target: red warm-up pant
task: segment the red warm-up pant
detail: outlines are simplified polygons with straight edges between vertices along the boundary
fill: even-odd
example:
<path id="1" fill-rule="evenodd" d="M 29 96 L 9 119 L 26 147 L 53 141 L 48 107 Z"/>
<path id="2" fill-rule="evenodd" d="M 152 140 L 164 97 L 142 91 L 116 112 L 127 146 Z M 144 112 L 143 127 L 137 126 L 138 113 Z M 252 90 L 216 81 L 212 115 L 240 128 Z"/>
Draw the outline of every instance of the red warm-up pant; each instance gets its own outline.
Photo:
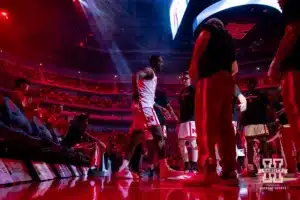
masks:
<path id="1" fill-rule="evenodd" d="M 222 160 L 224 172 L 230 172 L 236 169 L 236 145 L 234 129 L 232 123 L 232 105 L 234 94 L 234 83 L 232 75 L 225 71 L 221 71 L 211 76 L 200 80 L 197 83 L 196 91 L 195 106 L 196 129 L 198 137 L 199 157 L 199 167 L 203 167 L 208 158 L 212 160 L 214 164 L 216 163 L 215 144 L 218 143 L 220 150 L 220 155 Z"/>
<path id="2" fill-rule="evenodd" d="M 90 164 L 91 166 L 95 166 L 96 168 L 100 168 L 101 166 L 102 158 L 101 145 L 96 141 L 94 142 L 89 142 L 76 144 L 73 148 L 79 151 L 81 151 L 86 154 L 90 156 L 91 158 Z"/>
<path id="3" fill-rule="evenodd" d="M 282 95 L 284 104 L 284 108 L 288 117 L 288 121 L 291 127 L 290 130 L 284 132 L 283 137 L 283 143 L 285 151 L 288 167 L 290 173 L 295 171 L 296 161 L 292 154 L 294 144 L 296 149 L 299 153 L 300 147 L 300 71 L 289 71 L 284 73 L 282 81 Z"/>

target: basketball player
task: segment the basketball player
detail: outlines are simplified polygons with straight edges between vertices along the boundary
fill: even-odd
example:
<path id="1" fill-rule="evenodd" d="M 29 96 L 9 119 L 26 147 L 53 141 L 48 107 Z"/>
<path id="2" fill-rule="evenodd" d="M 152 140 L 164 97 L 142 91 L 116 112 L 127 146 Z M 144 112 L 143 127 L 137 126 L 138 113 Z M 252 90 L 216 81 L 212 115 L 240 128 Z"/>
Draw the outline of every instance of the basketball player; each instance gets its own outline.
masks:
<path id="1" fill-rule="evenodd" d="M 300 74 L 300 61 L 299 57 L 300 53 L 300 8 L 300 2 L 297 0 L 279 0 L 278 2 L 282 9 L 285 23 L 285 32 L 275 56 L 271 64 L 269 69 L 268 76 L 274 80 L 279 76 L 279 71 L 283 72 L 282 73 L 282 93 L 284 108 L 287 114 L 289 123 L 291 126 L 291 134 L 284 134 L 283 137 L 289 137 L 288 141 L 290 141 L 290 146 L 295 146 L 299 154 L 300 142 Z M 296 167 L 296 163 L 292 163 L 294 164 L 288 166 L 289 172 L 290 174 L 296 171 L 291 169 Z M 286 152 L 287 157 L 291 156 L 292 152 L 290 151 Z"/>
<path id="2" fill-rule="evenodd" d="M 167 132 L 166 121 L 172 119 L 178 121 L 178 119 L 172 107 L 169 102 L 168 98 L 163 90 L 157 89 L 156 91 L 154 108 L 160 124 L 162 129 L 165 140 L 166 140 L 167 136 Z M 155 163 L 157 163 L 158 155 L 155 154 L 155 145 L 155 141 L 153 141 L 153 138 L 151 133 L 147 130 L 146 130 L 144 134 L 145 134 L 145 140 L 147 151 L 147 153 L 149 168 L 145 170 L 142 174 L 142 176 L 154 177 L 156 173 L 156 168 Z M 132 165 L 131 166 L 132 171 L 137 172 L 139 172 L 139 167 L 140 161 L 142 158 L 142 148 L 139 147 L 141 147 L 143 142 L 136 147 L 136 149 L 134 155 L 131 160 Z M 162 109 L 164 112 L 163 114 L 161 111 Z"/>
<path id="3" fill-rule="evenodd" d="M 182 172 L 177 172 L 173 170 L 169 167 L 165 158 L 165 143 L 163 133 L 156 114 L 154 110 L 155 102 L 155 95 L 157 83 L 157 78 L 156 73 L 158 73 L 162 70 L 163 66 L 163 60 L 161 56 L 154 55 L 150 57 L 150 63 L 151 67 L 147 67 L 137 73 L 133 77 L 133 94 L 134 98 L 133 107 L 133 117 L 132 132 L 131 139 L 129 144 L 122 164 L 119 169 L 119 172 L 117 176 L 127 178 L 133 178 L 132 173 L 128 171 L 128 165 L 135 148 L 144 132 L 144 129 L 147 128 L 152 134 L 155 145 L 155 150 L 159 156 L 160 178 L 166 178 L 175 176 L 179 176 L 183 174 Z M 162 109 L 161 112 L 163 113 L 166 111 Z"/>
<path id="4" fill-rule="evenodd" d="M 247 98 L 247 110 L 243 114 L 242 124 L 244 127 L 244 131 L 247 142 L 247 149 L 248 171 L 249 176 L 256 176 L 257 170 L 260 166 L 257 166 L 257 159 L 255 159 L 255 154 L 254 147 L 258 140 L 260 144 L 260 150 L 264 158 L 269 158 L 269 155 L 267 143 L 267 136 L 269 135 L 269 131 L 267 127 L 268 120 L 269 104 L 268 97 L 262 92 L 257 89 L 257 79 L 250 79 L 248 82 L 248 91 L 246 96 Z"/>
<path id="5" fill-rule="evenodd" d="M 178 130 L 178 143 L 179 147 L 184 163 L 184 169 L 185 173 L 191 172 L 196 173 L 197 171 L 198 152 L 196 128 L 194 118 L 194 108 L 195 90 L 191 83 L 191 80 L 188 72 L 184 72 L 182 75 L 182 82 L 184 86 L 180 93 L 180 122 Z M 190 161 L 187 146 L 188 144 L 192 150 L 192 157 Z"/>
<path id="6" fill-rule="evenodd" d="M 167 138 L 167 125 L 166 127 L 167 120 L 172 120 L 178 121 L 178 119 L 172 107 L 169 102 L 168 98 L 166 94 L 163 90 L 159 89 L 156 90 L 154 108 L 160 124 L 163 132 L 164 140 L 168 139 Z M 151 132 L 149 135 L 149 131 L 146 131 L 146 146 L 148 150 L 149 165 L 150 169 L 149 172 L 149 177 L 153 177 L 156 173 L 155 169 L 156 169 L 155 163 L 157 163 L 156 161 L 158 158 L 158 156 L 153 149 L 154 146 L 155 148 L 155 142 L 152 137 Z"/>
<path id="7" fill-rule="evenodd" d="M 237 176 L 235 172 L 236 168 L 236 144 L 234 130 L 232 124 L 232 100 L 234 96 L 234 84 L 233 77 L 238 71 L 238 66 L 235 57 L 235 50 L 232 37 L 224 28 L 223 22 L 215 18 L 208 20 L 205 24 L 200 27 L 199 35 L 196 41 L 189 71 L 190 77 L 196 85 L 195 110 L 195 118 L 199 150 L 199 159 L 198 163 L 199 170 L 205 176 L 195 176 L 185 184 L 192 185 L 209 185 L 224 180 L 229 181 L 236 185 L 238 182 Z M 217 176 L 216 167 L 215 145 L 219 139 L 220 153 L 222 154 L 223 168 L 221 176 Z"/>
<path id="8" fill-rule="evenodd" d="M 240 132 L 242 131 L 238 131 L 238 124 L 240 114 L 246 111 L 247 107 L 247 100 L 240 90 L 239 86 L 237 85 L 235 85 L 234 95 L 233 110 L 233 117 L 232 124 L 233 124 L 236 137 L 237 141 L 236 148 L 236 157 L 239 165 L 238 166 L 238 171 L 239 173 L 243 173 L 245 159 L 246 141 L 243 133 Z"/>

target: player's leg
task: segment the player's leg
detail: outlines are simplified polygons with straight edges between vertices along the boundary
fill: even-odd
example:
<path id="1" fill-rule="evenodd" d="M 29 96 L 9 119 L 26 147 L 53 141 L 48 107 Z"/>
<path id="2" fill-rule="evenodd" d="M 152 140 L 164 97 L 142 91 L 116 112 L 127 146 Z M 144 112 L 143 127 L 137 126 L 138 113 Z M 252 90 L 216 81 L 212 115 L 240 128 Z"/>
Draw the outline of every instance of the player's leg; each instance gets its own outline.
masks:
<path id="1" fill-rule="evenodd" d="M 143 111 L 148 129 L 152 134 L 153 138 L 155 151 L 156 151 L 159 157 L 159 161 L 160 175 L 161 178 L 167 178 L 171 176 L 178 176 L 183 174 L 182 172 L 178 172 L 171 169 L 167 163 L 166 156 L 165 141 L 163 132 L 162 128 L 159 123 L 157 116 L 153 108 L 142 108 Z"/>
<path id="2" fill-rule="evenodd" d="M 191 167 L 191 171 L 195 173 L 198 171 L 198 165 L 197 167 L 198 157 L 198 149 L 197 140 L 194 136 L 193 138 L 190 138 L 191 154 L 191 161 L 190 163 Z"/>
<path id="3" fill-rule="evenodd" d="M 197 133 L 196 128 L 195 121 L 189 121 L 188 124 L 188 129 L 189 135 L 188 139 L 191 150 L 190 170 L 191 171 L 194 173 L 196 173 L 198 170 L 198 164 L 197 166 L 198 160 L 198 152 L 197 137 Z"/>
<path id="4" fill-rule="evenodd" d="M 188 173 L 190 169 L 190 165 L 189 160 L 188 150 L 186 146 L 186 140 L 182 138 L 179 138 L 178 141 L 178 146 L 184 163 L 184 169 L 185 173 Z"/>
<path id="5" fill-rule="evenodd" d="M 216 164 L 217 166 L 215 151 L 215 146 L 217 142 L 220 133 L 220 114 L 222 99 L 223 98 L 219 91 L 220 89 L 217 84 L 218 74 L 212 76 L 201 80 L 197 84 L 196 90 L 195 105 L 195 119 L 199 153 L 198 165 L 199 173 L 205 176 L 197 176 L 185 182 L 185 184 L 191 186 L 205 185 L 209 185 L 219 180 L 216 171 Z"/>
<path id="6" fill-rule="evenodd" d="M 120 168 L 119 171 L 127 167 L 132 157 L 136 147 L 141 141 L 141 140 L 145 135 L 145 119 L 141 109 L 139 107 L 135 106 L 132 107 L 134 107 L 133 112 L 133 120 L 129 133 L 130 137 L 125 152 L 123 163 Z"/>
<path id="7" fill-rule="evenodd" d="M 129 143 L 126 150 L 123 162 L 119 169 L 119 171 L 121 171 L 126 168 L 128 167 L 130 160 L 132 157 L 134 153 L 136 147 L 139 143 L 144 133 L 144 131 L 140 130 L 133 130 L 131 134 Z"/>
<path id="8" fill-rule="evenodd" d="M 188 148 L 187 150 L 186 144 L 187 140 L 185 139 L 189 136 L 188 123 L 189 122 L 184 122 L 186 123 L 180 123 L 178 129 L 178 145 L 181 155 L 183 159 L 184 165 L 184 170 L 186 173 L 189 172 L 190 168 L 189 157 L 188 152 Z"/>
<path id="9" fill-rule="evenodd" d="M 140 162 L 142 158 L 143 144 L 141 143 L 139 143 L 136 147 L 134 151 L 133 155 L 130 160 L 130 165 L 129 163 L 130 167 L 131 171 L 132 171 L 138 174 L 140 171 Z"/>
<path id="10" fill-rule="evenodd" d="M 221 131 L 219 137 L 220 135 L 220 149 L 223 168 L 222 171 L 222 177 L 227 178 L 231 178 L 231 176 L 235 176 L 234 178 L 236 178 L 235 170 L 236 170 L 236 140 L 234 128 L 232 122 L 232 101 L 234 94 L 234 86 L 232 78 L 229 74 L 228 77 L 224 77 L 223 92 L 223 99 L 221 113 L 220 117 L 221 119 L 220 128 Z"/>
<path id="11" fill-rule="evenodd" d="M 295 154 L 299 154 L 300 144 L 300 92 L 299 94 L 300 88 L 300 72 L 296 71 L 291 71 L 285 73 L 283 77 L 282 86 L 282 95 L 284 104 L 284 108 L 286 112 L 290 126 L 291 126 L 291 131 L 286 131 L 285 135 L 283 135 L 285 146 L 292 147 L 287 149 L 285 153 L 287 159 L 289 172 L 291 173 L 296 172 L 295 166 L 299 163 L 299 159 L 295 159 Z"/>

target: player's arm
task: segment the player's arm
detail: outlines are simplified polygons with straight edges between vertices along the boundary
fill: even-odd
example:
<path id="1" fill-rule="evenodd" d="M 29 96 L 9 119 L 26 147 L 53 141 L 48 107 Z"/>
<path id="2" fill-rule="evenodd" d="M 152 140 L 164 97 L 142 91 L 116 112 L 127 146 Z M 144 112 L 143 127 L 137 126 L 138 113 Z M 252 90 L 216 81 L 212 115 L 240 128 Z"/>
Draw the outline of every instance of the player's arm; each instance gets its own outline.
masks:
<path id="1" fill-rule="evenodd" d="M 171 105 L 170 104 L 169 100 L 168 99 L 168 98 L 164 92 L 163 96 L 164 100 L 164 104 L 163 104 L 164 106 L 168 111 L 171 115 L 171 119 L 172 118 L 177 121 L 178 121 L 178 119 Z"/>
<path id="2" fill-rule="evenodd" d="M 149 80 L 153 79 L 154 75 L 154 71 L 149 67 L 146 67 L 146 68 L 140 71 L 136 74 L 136 78 L 137 80 L 144 79 Z"/>
<path id="3" fill-rule="evenodd" d="M 237 74 L 239 69 L 238 66 L 237 61 L 234 61 L 232 64 L 232 76 L 236 75 Z"/>
<path id="4" fill-rule="evenodd" d="M 167 109 L 170 113 L 173 119 L 176 119 L 174 120 L 178 121 L 178 118 L 175 113 L 174 110 L 170 104 L 168 103 L 166 106 Z"/>
<path id="5" fill-rule="evenodd" d="M 202 55 L 203 55 L 207 48 L 209 41 L 211 37 L 211 33 L 209 31 L 205 30 L 203 31 L 202 31 L 196 41 L 192 57 L 191 64 L 190 62 L 189 74 L 191 78 L 194 83 L 197 81 L 198 77 L 198 62 L 201 56 Z"/>
<path id="6" fill-rule="evenodd" d="M 154 105 L 154 109 L 155 108 L 159 110 L 164 113 L 169 111 L 165 108 L 155 103 Z"/>
<path id="7" fill-rule="evenodd" d="M 281 41 L 275 56 L 272 62 L 273 63 L 272 66 L 277 66 L 289 55 L 290 55 L 294 48 L 298 38 L 299 38 L 300 32 L 300 20 L 297 20 L 291 23 L 286 26 L 284 35 Z"/>
<path id="8" fill-rule="evenodd" d="M 238 99 L 240 103 L 239 108 L 240 106 L 240 111 L 243 112 L 247 109 L 247 100 L 243 94 L 241 92 L 238 86 L 236 84 L 235 86 L 235 94 L 234 94 L 237 99 Z"/>
<path id="9" fill-rule="evenodd" d="M 230 57 L 232 64 L 231 68 L 232 72 L 231 70 L 232 76 L 233 76 L 237 74 L 239 70 L 238 64 L 236 59 L 235 48 L 234 43 L 232 38 L 231 37 L 229 46 L 230 50 Z"/>

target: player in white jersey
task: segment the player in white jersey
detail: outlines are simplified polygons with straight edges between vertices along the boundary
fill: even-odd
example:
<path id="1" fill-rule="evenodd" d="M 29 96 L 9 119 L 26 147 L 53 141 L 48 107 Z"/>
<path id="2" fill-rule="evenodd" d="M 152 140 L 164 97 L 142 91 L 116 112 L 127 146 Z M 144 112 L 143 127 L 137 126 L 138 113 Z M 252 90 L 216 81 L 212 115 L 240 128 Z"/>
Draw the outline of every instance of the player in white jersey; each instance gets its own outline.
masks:
<path id="1" fill-rule="evenodd" d="M 119 169 L 118 176 L 125 178 L 135 178 L 133 174 L 128 170 L 128 165 L 133 153 L 136 146 L 144 135 L 144 129 L 148 130 L 152 134 L 155 145 L 155 153 L 158 154 L 159 160 L 160 178 L 166 178 L 170 177 L 179 176 L 183 174 L 182 172 L 174 171 L 169 167 L 165 158 L 165 143 L 162 129 L 155 111 L 154 106 L 160 109 L 162 113 L 166 113 L 166 109 L 162 107 L 155 104 L 155 95 L 157 83 L 157 78 L 156 73 L 158 73 L 162 70 L 163 66 L 163 60 L 161 56 L 151 56 L 150 61 L 151 67 L 147 67 L 137 73 L 133 77 L 133 118 L 131 138 L 124 157 L 123 163 Z"/>

